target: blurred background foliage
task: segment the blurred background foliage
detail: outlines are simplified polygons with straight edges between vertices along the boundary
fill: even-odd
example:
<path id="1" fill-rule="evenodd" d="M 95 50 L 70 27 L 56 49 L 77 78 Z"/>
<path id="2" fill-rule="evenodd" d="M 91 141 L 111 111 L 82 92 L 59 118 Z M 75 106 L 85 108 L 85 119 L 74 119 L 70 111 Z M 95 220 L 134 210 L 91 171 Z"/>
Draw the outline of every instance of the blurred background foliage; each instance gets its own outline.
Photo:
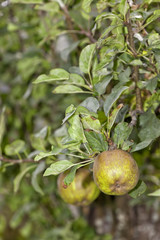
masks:
<path id="1" fill-rule="evenodd" d="M 53 95 L 51 92 L 53 85 L 33 85 L 32 83 L 35 78 L 42 73 L 47 73 L 52 68 L 61 66 L 66 69 L 78 63 L 78 56 L 83 46 L 91 41 L 85 35 L 81 34 L 77 36 L 73 34 L 60 34 L 70 27 L 66 21 L 65 13 L 60 10 L 58 3 L 44 1 L 44 5 L 22 4 L 13 4 L 8 1 L 2 1 L 0 4 L 0 77 L 0 105 L 1 113 L 5 111 L 5 125 L 1 117 L 1 127 L 0 131 L 3 136 L 3 129 L 4 133 L 1 149 L 3 153 L 6 145 L 18 139 L 22 140 L 15 145 L 25 144 L 25 153 L 21 152 L 21 157 L 27 157 L 30 152 L 34 151 L 39 144 L 38 138 L 36 139 L 35 134 L 44 128 L 52 134 L 55 129 L 61 126 L 62 121 L 66 107 L 73 103 L 77 105 L 86 97 L 79 95 Z M 100 239 L 84 218 L 80 216 L 75 218 L 71 210 L 67 208 L 65 203 L 58 197 L 56 186 L 56 177 L 44 178 L 38 176 L 38 180 L 43 190 L 43 194 L 40 189 L 41 195 L 35 191 L 31 184 L 36 186 L 37 176 L 29 173 L 21 184 L 18 193 L 13 194 L 13 182 L 17 175 L 28 167 L 28 163 L 19 165 L 8 162 L 4 163 L 0 162 L 0 240 L 6 240 L 41 239 L 46 240 L 92 239 L 98 240 Z M 74 1 L 74 8 L 72 8 L 73 1 L 65 1 L 79 25 L 87 29 L 92 25 L 92 16 L 89 22 L 82 15 L 81 11 L 77 11 L 81 5 L 80 1 Z M 102 239 L 110 240 L 112 235 L 108 234 Z M 11 155 L 16 158 L 19 158 L 16 154 L 13 156 L 13 149 L 11 149 Z M 41 166 L 40 173 L 45 167 Z"/>
<path id="2" fill-rule="evenodd" d="M 66 107 L 73 103 L 76 107 L 85 99 L 87 95 L 53 95 L 51 91 L 55 85 L 48 84 L 33 85 L 32 82 L 41 74 L 48 73 L 51 69 L 59 67 L 76 72 L 80 53 L 84 46 L 95 41 L 92 35 L 95 31 L 94 20 L 97 15 L 120 1 L 109 0 L 90 1 L 92 8 L 83 1 L 78 0 L 52 1 L 34 0 L 15 0 L 11 1 L 7 0 L 0 3 L 0 105 L 1 114 L 0 125 L 0 133 L 1 153 L 9 157 L 0 162 L 0 240 L 7 240 L 11 239 L 18 240 L 33 239 L 48 240 L 52 239 L 57 240 L 81 239 L 88 240 L 112 240 L 113 225 L 115 212 L 120 211 L 125 206 L 125 202 L 116 203 L 115 197 L 107 198 L 102 194 L 99 201 L 108 201 L 114 209 L 112 214 L 108 211 L 105 217 L 105 230 L 96 231 L 104 235 L 96 235 L 95 226 L 101 225 L 101 209 L 94 218 L 98 221 L 92 225 L 88 223 L 92 217 L 89 208 L 78 209 L 67 205 L 61 200 L 57 192 L 56 183 L 56 178 L 51 176 L 46 178 L 41 177 L 46 165 L 42 162 L 37 165 L 26 162 L 22 164 L 13 164 L 12 159 L 33 159 L 39 150 L 49 149 L 51 144 L 55 141 L 52 133 L 61 126 L 62 121 Z M 143 175 L 149 186 L 154 184 L 159 187 L 160 165 L 159 161 L 160 151 L 159 141 L 151 147 L 134 154 Z M 146 195 L 138 199 L 129 201 L 131 206 L 144 203 L 148 210 L 142 222 L 147 226 L 148 220 L 147 215 L 151 216 L 156 225 L 159 220 L 159 199 L 149 199 Z M 149 100 L 145 103 L 146 109 L 150 106 L 156 109 L 159 103 L 159 91 L 155 95 L 149 96 Z M 97 40 L 101 32 L 106 29 L 105 23 L 101 23 L 101 31 L 97 27 L 95 35 Z M 156 31 L 160 34 L 160 21 L 156 20 Z M 152 1 L 153 10 L 160 6 L 156 1 Z M 122 228 L 125 233 L 129 231 L 119 224 L 118 232 Z M 150 24 L 147 30 L 152 30 L 154 24 Z M 103 60 L 104 54 L 104 48 L 100 55 Z M 97 204 L 90 210 L 99 209 Z M 152 205 L 154 209 L 153 213 L 149 212 Z M 151 85 L 150 89 L 154 91 L 156 87 Z M 127 221 L 127 212 L 123 221 Z M 115 239 L 121 240 L 119 234 Z M 18 153 L 13 151 L 19 147 Z M 137 1 L 141 5 L 143 1 Z M 147 5 L 150 1 L 144 1 Z M 21 183 L 24 174 L 26 176 Z M 123 214 L 118 216 L 123 218 Z M 106 52 L 108 47 L 106 43 Z M 112 50 L 109 55 L 112 56 Z M 63 2 L 64 6 L 60 7 Z"/>

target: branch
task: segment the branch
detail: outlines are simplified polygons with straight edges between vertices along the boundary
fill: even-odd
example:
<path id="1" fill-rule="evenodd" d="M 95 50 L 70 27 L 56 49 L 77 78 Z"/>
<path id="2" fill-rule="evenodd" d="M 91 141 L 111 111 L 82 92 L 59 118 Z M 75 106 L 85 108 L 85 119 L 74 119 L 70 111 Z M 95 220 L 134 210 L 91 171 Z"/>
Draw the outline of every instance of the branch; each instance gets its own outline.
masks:
<path id="1" fill-rule="evenodd" d="M 0 157 L 0 161 L 13 163 L 14 164 L 24 163 L 29 162 L 36 162 L 32 159 L 9 159 L 5 157 L 1 156 Z"/>
<path id="2" fill-rule="evenodd" d="M 133 110 L 135 111 L 130 112 L 131 118 L 131 122 L 129 124 L 130 127 L 132 127 L 136 126 L 137 122 L 138 118 L 137 120 L 138 114 L 141 114 L 142 112 L 138 110 Z"/>
<path id="3" fill-rule="evenodd" d="M 139 66 L 133 66 L 133 74 L 132 76 L 135 83 L 136 89 L 136 111 L 144 112 L 143 111 L 142 102 L 141 91 L 138 86 L 139 76 Z M 128 32 L 128 38 L 129 46 L 131 50 L 134 57 L 136 58 L 137 56 L 137 52 L 135 46 L 134 39 L 134 35 L 131 22 L 130 17 L 130 11 L 129 9 L 126 15 L 126 19 L 125 24 L 127 28 Z"/>
<path id="4" fill-rule="evenodd" d="M 62 5 L 64 6 L 61 6 L 61 8 L 63 11 L 66 17 L 67 25 L 68 23 L 69 30 L 74 30 L 72 18 L 70 17 L 68 9 L 66 5 Z M 83 34 L 87 36 L 92 43 L 95 43 L 96 41 L 93 37 L 90 31 L 88 31 L 84 30 L 78 23 L 78 26 L 81 30 L 81 34 Z M 77 37 L 74 33 L 73 35 L 73 39 L 77 41 Z"/>

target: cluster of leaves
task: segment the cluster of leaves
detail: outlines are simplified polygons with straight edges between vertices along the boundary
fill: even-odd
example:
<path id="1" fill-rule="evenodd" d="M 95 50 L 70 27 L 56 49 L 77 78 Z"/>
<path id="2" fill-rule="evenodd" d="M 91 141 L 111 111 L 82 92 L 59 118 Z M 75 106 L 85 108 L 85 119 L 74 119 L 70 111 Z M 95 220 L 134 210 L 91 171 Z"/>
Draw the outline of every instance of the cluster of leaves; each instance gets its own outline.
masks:
<path id="1" fill-rule="evenodd" d="M 132 152 L 141 170 L 141 180 L 130 195 L 134 198 L 142 194 L 146 189 L 145 181 L 149 187 L 148 191 L 157 190 L 149 196 L 160 196 L 159 168 L 160 148 L 158 141 L 160 134 L 160 117 L 159 112 L 160 92 L 159 88 L 160 82 L 160 31 L 158 1 L 147 0 L 132 4 L 132 1 L 125 1 L 101 0 L 97 1 L 87 0 L 80 1 L 66 0 L 54 0 L 50 1 L 36 0 L 11 0 L 11 5 L 5 5 L 9 1 L 4 1 L 2 5 L 5 13 L 0 12 L 0 16 L 4 14 L 0 26 L 1 38 L 0 43 L 3 47 L 0 51 L 1 64 L 0 69 L 3 81 L 0 82 L 1 104 L 0 129 L 1 160 L 0 170 L 6 182 L 5 174 L 11 170 L 9 181 L 14 183 L 14 191 L 17 192 L 24 176 L 29 176 L 33 187 L 42 197 L 47 195 L 45 188 L 50 183 L 44 184 L 47 178 L 38 177 L 44 172 L 44 176 L 56 175 L 67 169 L 71 169 L 65 180 L 66 185 L 71 183 L 78 168 L 93 163 L 95 155 L 108 149 L 114 145 L 126 151 Z M 135 115 L 137 97 L 135 93 L 137 86 L 140 90 L 143 103 L 143 113 L 139 116 Z M 70 237 L 72 225 L 69 225 L 63 236 L 59 235 L 62 229 L 57 228 L 42 239 L 49 239 L 52 235 L 66 239 L 65 234 Z M 136 55 L 131 45 L 128 29 L 128 16 L 131 25 Z M 135 83 L 134 74 L 135 67 L 138 68 L 139 81 Z M 30 211 L 30 207 L 26 206 L 20 214 Z M 14 163 L 21 164 L 14 168 Z M 54 87 L 52 96 L 50 88 Z M 136 116 L 136 123 L 132 123 Z M 40 187 L 41 183 L 45 187 Z M 27 226 L 26 229 L 32 228 Z M 62 126 L 58 128 L 62 122 Z"/>
<path id="2" fill-rule="evenodd" d="M 105 31 L 101 34 L 96 43 L 88 45 L 82 50 L 79 60 L 79 67 L 72 67 L 68 72 L 63 69 L 54 69 L 50 71 L 49 75 L 41 75 L 33 82 L 36 84 L 44 82 L 49 83 L 55 83 L 58 85 L 52 92 L 57 94 L 72 93 L 85 93 L 92 94 L 94 97 L 88 97 L 76 108 L 72 105 L 67 108 L 65 117 L 63 124 L 68 120 L 67 135 L 62 140 L 62 149 L 65 149 L 80 158 L 87 158 L 92 159 L 98 153 L 107 150 L 109 141 L 113 141 L 119 148 L 133 152 L 141 150 L 149 146 L 154 140 L 160 136 L 160 121 L 156 116 L 154 112 L 158 105 L 158 85 L 159 79 L 158 66 L 158 62 L 154 52 L 155 45 L 151 43 L 152 33 L 142 38 L 142 31 L 150 24 L 158 18 L 159 10 L 147 14 L 147 8 L 143 13 L 147 17 L 142 19 L 142 14 L 143 5 L 134 12 L 131 7 L 130 19 L 133 25 L 136 25 L 135 44 L 138 49 L 135 57 L 133 53 L 129 42 L 126 42 L 128 32 L 125 26 L 126 15 L 130 7 L 126 1 L 122 1 L 120 4 L 113 6 L 113 12 L 104 12 L 97 16 L 95 20 L 95 30 L 103 28 L 104 20 L 108 20 L 109 26 L 105 26 Z M 134 126 L 128 123 L 129 113 L 134 110 L 136 103 L 134 92 L 135 90 L 132 72 L 135 66 L 138 66 L 139 74 L 138 86 L 142 91 L 147 92 L 149 96 L 144 97 L 145 112 L 140 116 L 138 125 Z M 78 163 L 74 163 L 64 160 L 52 164 L 43 175 L 57 174 L 71 167 L 76 168 L 83 166 L 83 162 Z M 153 94 L 157 94 L 157 99 L 152 108 L 146 104 Z M 53 146 L 53 151 L 46 153 L 40 153 L 36 158 L 36 160 L 52 155 L 56 155 Z M 68 174 L 69 182 L 66 178 L 68 185 L 73 179 L 73 174 L 75 171 L 71 171 L 72 178 Z M 108 87 L 112 87 L 111 92 L 107 91 Z M 153 72 L 149 71 L 152 64 Z M 137 23 L 137 18 L 139 21 L 140 29 Z M 80 152 L 86 149 L 85 154 Z M 142 80 L 146 77 L 144 85 Z M 120 103 L 117 107 L 117 99 Z M 142 182 L 141 187 L 145 184 Z M 152 57 L 152 61 L 148 60 Z"/>

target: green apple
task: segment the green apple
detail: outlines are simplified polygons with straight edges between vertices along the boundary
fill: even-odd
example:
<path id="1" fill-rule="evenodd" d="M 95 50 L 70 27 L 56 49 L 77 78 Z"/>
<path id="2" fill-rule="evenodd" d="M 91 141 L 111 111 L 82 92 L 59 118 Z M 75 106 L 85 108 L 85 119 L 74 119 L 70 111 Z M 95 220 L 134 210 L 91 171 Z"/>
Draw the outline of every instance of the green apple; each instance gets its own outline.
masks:
<path id="1" fill-rule="evenodd" d="M 93 174 L 94 180 L 96 184 L 103 193 L 110 195 L 123 195 L 127 193 L 135 187 L 139 179 L 139 170 L 137 164 L 133 158 L 130 154 L 124 151 L 119 149 L 109 151 L 105 151 L 99 154 L 95 159 L 93 167 Z"/>
<path id="2" fill-rule="evenodd" d="M 93 180 L 93 178 L 89 170 L 85 168 L 80 168 L 77 172 L 73 181 L 68 187 L 66 186 L 65 185 L 63 181 L 67 174 L 67 172 L 59 174 L 58 181 L 57 181 L 59 193 L 63 200 L 68 203 L 71 204 L 80 206 L 84 206 L 88 205 L 95 200 L 98 196 L 100 192 L 100 191 L 96 185 Z"/>

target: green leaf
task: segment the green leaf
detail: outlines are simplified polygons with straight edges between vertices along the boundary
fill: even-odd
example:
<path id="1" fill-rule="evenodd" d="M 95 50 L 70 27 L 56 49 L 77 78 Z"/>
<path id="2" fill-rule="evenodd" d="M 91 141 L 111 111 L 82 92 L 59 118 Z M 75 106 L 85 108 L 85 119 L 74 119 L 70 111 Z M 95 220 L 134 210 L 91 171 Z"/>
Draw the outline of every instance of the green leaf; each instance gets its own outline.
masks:
<path id="1" fill-rule="evenodd" d="M 111 129 L 113 125 L 120 110 L 122 109 L 123 105 L 124 104 L 120 104 L 117 106 L 118 107 L 114 109 L 110 115 L 108 119 L 107 128 L 107 130 L 111 130 Z"/>
<path id="2" fill-rule="evenodd" d="M 160 195 L 160 189 L 157 190 L 153 192 L 148 194 L 148 196 L 152 196 L 159 197 Z"/>
<path id="3" fill-rule="evenodd" d="M 93 55 L 95 51 L 96 45 L 97 44 L 89 44 L 91 45 L 87 45 L 82 51 L 80 55 L 79 62 L 80 69 L 82 72 L 90 74 L 90 70 L 91 68 Z"/>
<path id="4" fill-rule="evenodd" d="M 82 86 L 85 85 L 85 81 L 84 80 L 80 75 L 73 73 L 71 73 L 69 79 L 70 82 L 74 84 Z"/>
<path id="5" fill-rule="evenodd" d="M 9 144 L 5 146 L 5 150 L 4 150 L 6 155 L 11 156 L 15 155 L 24 151 L 25 149 L 25 142 L 22 140 L 15 140 L 15 141 L 10 144 Z"/>
<path id="6" fill-rule="evenodd" d="M 94 85 L 94 87 L 98 94 L 101 95 L 105 93 L 106 89 L 106 88 L 110 82 L 113 77 L 114 76 L 109 75 L 109 76 L 104 77 L 101 81 Z"/>
<path id="7" fill-rule="evenodd" d="M 105 12 L 101 14 L 96 17 L 96 21 L 98 21 L 108 19 L 114 19 L 118 18 L 119 19 L 118 15 L 112 13 L 106 12 Z"/>
<path id="8" fill-rule="evenodd" d="M 86 142 L 86 141 L 83 130 L 82 124 L 80 120 L 79 115 L 74 115 L 69 119 L 70 127 L 68 128 L 68 132 L 71 138 L 76 141 L 81 142 L 79 141 L 85 142 Z"/>
<path id="9" fill-rule="evenodd" d="M 140 196 L 146 191 L 147 187 L 145 183 L 141 180 L 139 180 L 139 181 L 135 188 L 128 193 L 132 198 L 138 198 Z"/>
<path id="10" fill-rule="evenodd" d="M 160 42 L 160 35 L 157 33 L 151 33 L 150 35 L 149 33 L 148 42 L 149 46 L 153 48 L 157 48 L 155 47 L 159 46 Z"/>
<path id="11" fill-rule="evenodd" d="M 93 1 L 94 0 L 83 0 L 82 3 L 82 8 L 85 12 L 89 13 L 91 11 L 91 7 L 90 6 Z"/>
<path id="12" fill-rule="evenodd" d="M 85 116 L 81 118 L 81 119 L 83 126 L 84 129 L 89 129 L 95 131 L 100 131 L 100 130 L 102 127 L 99 120 L 95 118 L 90 115 L 91 116 Z"/>
<path id="13" fill-rule="evenodd" d="M 108 144 L 104 135 L 102 134 L 91 131 L 89 132 L 85 131 L 85 135 L 90 147 L 91 147 L 92 150 L 96 152 L 102 152 L 108 150 Z"/>
<path id="14" fill-rule="evenodd" d="M 72 103 L 69 107 L 67 107 L 65 115 L 65 117 L 62 121 L 62 125 L 63 124 L 75 113 L 76 109 Z"/>
<path id="15" fill-rule="evenodd" d="M 130 64 L 134 66 L 139 66 L 143 65 L 143 63 L 140 59 L 136 59 L 130 62 Z"/>
<path id="16" fill-rule="evenodd" d="M 128 140 L 124 141 L 121 148 L 123 149 L 121 150 L 127 151 L 134 143 Z"/>
<path id="17" fill-rule="evenodd" d="M 50 83 L 55 81 L 68 80 L 70 75 L 68 72 L 63 69 L 59 68 L 57 68 L 52 70 L 51 69 L 49 76 L 48 76 L 44 74 L 40 75 L 33 83 L 37 84 L 39 83 L 48 82 Z"/>
<path id="18" fill-rule="evenodd" d="M 49 128 L 50 127 L 46 126 L 44 127 L 38 132 L 33 135 L 37 138 L 45 139 L 47 136 L 49 129 Z"/>
<path id="19" fill-rule="evenodd" d="M 112 31 L 114 29 L 120 26 L 122 26 L 122 24 L 118 24 L 120 25 L 112 25 L 107 27 L 98 40 L 98 41 L 101 40 L 102 40 L 102 38 L 106 37 L 106 35 Z"/>
<path id="20" fill-rule="evenodd" d="M 140 118 L 140 124 L 141 128 L 138 135 L 142 141 L 149 140 L 153 140 L 160 136 L 160 121 L 156 116 L 155 114 L 150 111 L 152 110 L 148 110 L 148 111 L 141 115 Z"/>
<path id="21" fill-rule="evenodd" d="M 119 12 L 123 15 L 124 19 L 125 19 L 127 12 L 129 8 L 129 5 L 127 1 L 125 0 L 121 0 L 119 6 Z"/>
<path id="22" fill-rule="evenodd" d="M 68 94 L 81 93 L 91 93 L 89 92 L 83 91 L 82 89 L 76 86 L 72 85 L 59 85 L 59 86 L 55 88 L 52 92 L 56 94 L 66 94 L 70 93 Z"/>
<path id="23" fill-rule="evenodd" d="M 96 118 L 98 118 L 98 114 L 94 112 L 89 111 L 88 109 L 80 105 L 77 107 L 76 113 L 82 115 L 87 116 L 85 115 L 90 115 Z"/>
<path id="24" fill-rule="evenodd" d="M 72 167 L 70 171 L 66 176 L 63 181 L 65 185 L 69 186 L 72 182 L 74 179 L 76 172 L 79 167 L 80 165 L 81 167 L 81 164 L 73 167 Z"/>
<path id="25" fill-rule="evenodd" d="M 153 140 L 148 139 L 150 140 L 145 140 L 133 146 L 131 152 L 139 151 L 140 150 L 145 148 L 149 146 L 152 141 Z"/>
<path id="26" fill-rule="evenodd" d="M 57 162 L 50 165 L 50 167 L 45 170 L 47 171 L 45 171 L 43 176 L 57 175 L 61 173 L 62 172 L 63 172 L 73 166 L 74 166 L 74 164 L 67 160 L 61 160 Z"/>
<path id="27" fill-rule="evenodd" d="M 32 169 L 36 167 L 35 165 L 31 165 L 33 166 L 29 166 L 23 170 L 23 171 L 18 174 L 14 180 L 13 184 L 14 186 L 14 192 L 16 193 L 18 191 L 20 184 L 21 181 L 25 174 L 31 170 Z"/>
<path id="28" fill-rule="evenodd" d="M 38 161 L 44 158 L 52 156 L 59 154 L 62 150 L 61 148 L 57 147 L 56 147 L 51 150 L 53 151 L 47 152 L 41 152 L 36 156 L 34 160 L 37 161 Z"/>
<path id="29" fill-rule="evenodd" d="M 76 110 L 71 111 L 73 112 L 67 114 L 65 118 L 62 120 L 62 124 L 63 124 L 74 114 Z"/>
<path id="30" fill-rule="evenodd" d="M 52 12 L 52 14 L 58 13 L 59 11 L 59 4 L 56 2 L 48 2 L 50 3 L 41 4 L 37 4 L 35 7 L 36 10 L 39 10 L 48 12 Z"/>
<path id="31" fill-rule="evenodd" d="M 107 116 L 111 108 L 115 101 L 119 98 L 123 91 L 124 91 L 129 88 L 126 86 L 122 86 L 117 89 L 117 86 L 115 86 L 112 90 L 112 91 L 107 97 L 104 103 L 104 111 L 106 116 Z"/>
<path id="32" fill-rule="evenodd" d="M 74 150 L 79 151 L 81 143 L 82 142 L 78 141 L 80 142 L 76 141 L 71 140 L 73 141 L 66 141 L 65 137 L 64 140 L 63 138 L 61 143 L 64 145 L 62 146 L 64 150 L 65 149 L 72 151 L 76 151 Z"/>
<path id="33" fill-rule="evenodd" d="M 147 20 L 143 27 L 145 27 L 151 23 L 159 18 L 160 14 L 160 10 L 156 10 L 152 13 L 154 14 L 150 16 Z"/>
<path id="34" fill-rule="evenodd" d="M 11 0 L 11 3 L 15 3 L 28 4 L 39 4 L 43 3 L 43 0 Z"/>
<path id="35" fill-rule="evenodd" d="M 148 89 L 153 95 L 155 88 L 156 90 L 158 78 L 156 77 L 151 79 L 147 82 L 146 87 L 147 91 Z"/>
<path id="36" fill-rule="evenodd" d="M 129 126 L 128 123 L 124 122 L 119 123 L 115 128 L 114 131 L 114 135 L 113 137 L 114 141 L 118 146 L 123 144 L 123 142 L 127 140 L 132 131 L 132 127 Z"/>
<path id="37" fill-rule="evenodd" d="M 100 106 L 98 100 L 96 98 L 92 97 L 89 97 L 87 98 L 79 105 L 85 107 L 87 109 L 92 112 L 95 112 L 96 113 Z"/>
<path id="38" fill-rule="evenodd" d="M 37 178 L 38 174 L 40 174 L 45 168 L 45 164 L 46 163 L 42 162 L 40 163 L 39 163 L 37 167 L 33 173 L 32 176 L 31 182 L 33 187 L 35 191 L 42 195 L 44 195 L 44 193 L 40 186 L 39 185 Z"/>
<path id="39" fill-rule="evenodd" d="M 124 82 L 129 82 L 130 81 L 131 69 L 130 67 L 127 67 L 124 71 L 120 73 L 118 77 L 119 81 Z"/>

